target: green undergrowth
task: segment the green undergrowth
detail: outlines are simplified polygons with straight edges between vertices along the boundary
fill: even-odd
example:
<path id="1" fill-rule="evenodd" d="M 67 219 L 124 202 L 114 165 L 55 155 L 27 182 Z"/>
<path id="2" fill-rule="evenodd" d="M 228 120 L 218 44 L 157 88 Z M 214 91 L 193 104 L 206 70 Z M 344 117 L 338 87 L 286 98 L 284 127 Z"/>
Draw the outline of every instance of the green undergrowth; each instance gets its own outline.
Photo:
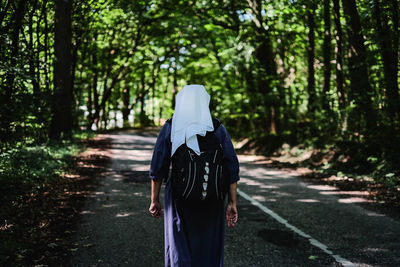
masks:
<path id="1" fill-rule="evenodd" d="M 62 187 L 63 181 L 63 175 L 74 167 L 78 153 L 84 150 L 85 146 L 83 140 L 95 135 L 89 132 L 78 132 L 73 135 L 73 138 L 67 140 L 51 141 L 39 144 L 34 142 L 16 143 L 11 147 L 7 148 L 2 148 L 0 155 L 0 265 L 20 260 L 21 265 L 24 257 L 33 251 L 35 245 L 32 240 L 36 240 L 40 239 L 40 227 L 45 227 L 40 225 L 40 221 L 44 221 L 47 215 L 45 210 L 51 205 L 49 201 L 46 201 L 46 194 L 50 199 L 51 191 L 56 187 Z"/>
<path id="2" fill-rule="evenodd" d="M 80 140 L 91 137 L 94 133 L 86 132 L 79 132 L 74 134 L 72 139 L 56 141 L 50 141 L 40 144 L 35 144 L 17 143 L 12 148 L 4 149 L 0 155 L 0 194 L 2 203 L 6 202 L 11 199 L 17 198 L 27 192 L 34 194 L 39 189 L 45 184 L 52 182 L 60 178 L 73 163 L 73 159 L 83 148 Z"/>

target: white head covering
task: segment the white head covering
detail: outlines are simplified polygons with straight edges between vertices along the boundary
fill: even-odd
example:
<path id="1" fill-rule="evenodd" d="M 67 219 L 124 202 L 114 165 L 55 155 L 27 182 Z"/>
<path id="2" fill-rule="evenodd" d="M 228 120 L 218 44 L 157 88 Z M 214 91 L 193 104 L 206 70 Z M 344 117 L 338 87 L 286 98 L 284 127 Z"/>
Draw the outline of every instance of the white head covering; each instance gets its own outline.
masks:
<path id="1" fill-rule="evenodd" d="M 179 147 L 186 142 L 186 145 L 199 155 L 200 151 L 196 135 L 200 135 L 205 136 L 206 131 L 213 131 L 214 129 L 212 119 L 209 108 L 210 96 L 206 91 L 204 85 L 187 85 L 176 95 L 176 105 L 172 121 L 171 137 L 172 147 L 171 157 Z"/>

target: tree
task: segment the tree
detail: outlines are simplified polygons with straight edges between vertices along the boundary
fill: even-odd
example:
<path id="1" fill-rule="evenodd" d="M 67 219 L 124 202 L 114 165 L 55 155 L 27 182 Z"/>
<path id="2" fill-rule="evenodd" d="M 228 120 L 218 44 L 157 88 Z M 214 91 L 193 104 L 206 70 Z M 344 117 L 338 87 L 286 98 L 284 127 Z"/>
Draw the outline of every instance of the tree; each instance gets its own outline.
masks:
<path id="1" fill-rule="evenodd" d="M 344 65 L 343 64 L 343 33 L 342 26 L 340 20 L 341 16 L 340 11 L 340 5 L 339 0 L 333 0 L 334 9 L 334 21 L 336 32 L 336 81 L 338 100 L 340 112 L 343 120 L 346 102 L 345 98 L 345 94 L 344 87 L 345 85 L 343 69 Z"/>
<path id="2" fill-rule="evenodd" d="M 2 85 L 0 95 L 0 140 L 7 141 L 11 137 L 10 124 L 13 120 L 13 112 L 15 108 L 13 104 L 12 98 L 14 90 L 14 83 L 16 76 L 16 72 L 18 61 L 20 49 L 20 33 L 22 29 L 22 25 L 24 16 L 28 1 L 24 0 L 19 0 L 18 3 L 14 2 L 15 6 L 15 11 L 12 16 L 11 21 L 7 27 L 13 27 L 10 35 L 11 43 L 10 45 L 11 49 L 8 59 L 8 69 L 7 73 L 6 78 Z M 1 29 L 4 31 L 7 29 Z"/>
<path id="3" fill-rule="evenodd" d="M 391 118 L 392 122 L 395 122 L 400 114 L 400 104 L 398 78 L 398 60 L 399 62 L 398 54 L 398 2 L 395 0 L 390 1 L 390 8 L 392 11 L 392 19 L 393 23 L 392 29 L 389 25 L 388 16 L 382 9 L 382 3 L 378 0 L 374 0 L 373 14 L 374 14 L 377 35 L 383 64 L 384 78 L 386 90 L 386 96 L 388 113 Z"/>
<path id="4" fill-rule="evenodd" d="M 71 20 L 72 0 L 55 0 L 55 36 L 54 49 L 55 53 L 54 68 L 54 89 L 52 109 L 52 116 L 49 134 L 51 138 L 56 139 L 60 138 L 63 133 L 66 136 L 70 136 L 72 129 L 72 86 L 71 59 L 71 43 L 72 35 Z"/>
<path id="5" fill-rule="evenodd" d="M 323 52 L 324 72 L 323 91 L 322 98 L 322 102 L 324 110 L 330 112 L 329 97 L 330 88 L 331 74 L 331 21 L 330 4 L 330 0 L 324 0 L 324 37 Z"/>
<path id="6" fill-rule="evenodd" d="M 316 5 L 314 1 L 310 1 L 307 7 L 306 18 L 307 16 L 308 36 L 307 56 L 308 68 L 308 109 L 312 116 L 314 115 L 318 105 L 316 92 L 315 85 L 315 72 L 314 68 L 315 54 L 315 15 Z"/>
<path id="7" fill-rule="evenodd" d="M 361 23 L 355 0 L 342 0 L 343 9 L 348 25 L 347 29 L 349 46 L 348 52 L 350 87 L 350 98 L 355 101 L 356 106 L 353 113 L 353 124 L 358 125 L 357 134 L 365 133 L 369 138 L 376 129 L 377 124 L 377 119 L 375 111 L 373 107 L 371 98 L 374 94 L 369 79 L 368 66 L 366 61 L 367 53 L 364 43 L 364 39 L 362 34 Z M 359 124 L 365 122 L 365 125 Z"/>

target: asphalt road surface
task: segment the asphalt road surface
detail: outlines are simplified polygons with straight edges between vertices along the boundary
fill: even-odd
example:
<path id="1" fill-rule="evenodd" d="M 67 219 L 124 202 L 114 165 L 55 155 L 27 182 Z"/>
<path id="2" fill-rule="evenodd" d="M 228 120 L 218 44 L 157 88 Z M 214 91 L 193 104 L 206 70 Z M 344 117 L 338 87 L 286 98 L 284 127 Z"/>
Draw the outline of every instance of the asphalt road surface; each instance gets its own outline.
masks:
<path id="1" fill-rule="evenodd" d="M 394 217 L 390 217 L 375 209 L 369 209 L 368 203 L 362 192 L 344 192 L 330 186 L 308 184 L 289 172 L 266 168 L 260 157 L 238 156 L 241 163 L 238 202 L 239 219 L 236 227 L 226 231 L 225 244 L 225 266 L 400 266 L 400 221 Z M 71 250 L 73 254 L 70 264 L 76 266 L 164 266 L 163 219 L 153 219 L 148 212 L 150 197 L 150 182 L 148 176 L 148 170 L 157 133 L 131 130 L 105 135 L 112 140 L 112 148 L 106 151 L 112 158 L 112 163 L 105 174 L 100 177 L 100 185 L 87 202 L 81 213 L 81 220 L 71 240 Z"/>

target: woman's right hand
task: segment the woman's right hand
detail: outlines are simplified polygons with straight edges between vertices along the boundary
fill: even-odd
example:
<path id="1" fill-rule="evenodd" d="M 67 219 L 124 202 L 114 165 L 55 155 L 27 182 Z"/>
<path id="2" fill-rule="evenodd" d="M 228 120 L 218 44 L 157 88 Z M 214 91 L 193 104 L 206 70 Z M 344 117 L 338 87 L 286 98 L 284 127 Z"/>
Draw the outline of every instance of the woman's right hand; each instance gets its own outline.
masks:
<path id="1" fill-rule="evenodd" d="M 160 202 L 158 201 L 153 201 L 155 202 L 151 202 L 149 209 L 150 214 L 155 218 L 160 218 L 162 215 L 162 207 Z"/>

